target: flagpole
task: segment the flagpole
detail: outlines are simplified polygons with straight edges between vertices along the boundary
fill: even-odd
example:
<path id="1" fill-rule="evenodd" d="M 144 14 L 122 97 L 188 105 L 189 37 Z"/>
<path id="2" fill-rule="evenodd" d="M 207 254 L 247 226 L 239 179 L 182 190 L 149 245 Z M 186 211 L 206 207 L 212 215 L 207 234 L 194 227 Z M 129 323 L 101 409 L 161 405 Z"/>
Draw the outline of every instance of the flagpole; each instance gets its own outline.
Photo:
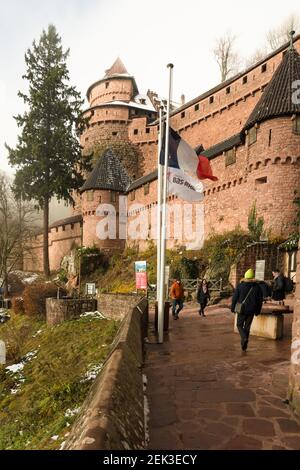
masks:
<path id="1" fill-rule="evenodd" d="M 160 106 L 159 111 L 159 129 L 158 152 L 158 184 L 157 195 L 158 201 L 156 218 L 157 220 L 157 271 L 156 292 L 156 296 L 157 304 L 159 301 L 160 274 L 161 252 L 161 213 L 162 191 L 162 170 L 163 168 L 160 162 L 160 156 L 162 145 L 163 132 L 162 123 L 162 116 L 163 108 L 164 107 Z"/>
<path id="2" fill-rule="evenodd" d="M 161 248 L 160 273 L 158 311 L 158 343 L 163 343 L 164 323 L 165 294 L 165 271 L 166 249 L 166 229 L 167 207 L 167 196 L 168 190 L 167 183 L 169 144 L 169 134 L 170 112 L 170 108 L 172 89 L 172 80 L 173 64 L 168 64 L 169 74 L 169 90 L 167 106 L 166 124 L 165 141 L 165 155 L 164 160 L 163 183 L 162 206 L 162 216 L 161 239 Z"/>

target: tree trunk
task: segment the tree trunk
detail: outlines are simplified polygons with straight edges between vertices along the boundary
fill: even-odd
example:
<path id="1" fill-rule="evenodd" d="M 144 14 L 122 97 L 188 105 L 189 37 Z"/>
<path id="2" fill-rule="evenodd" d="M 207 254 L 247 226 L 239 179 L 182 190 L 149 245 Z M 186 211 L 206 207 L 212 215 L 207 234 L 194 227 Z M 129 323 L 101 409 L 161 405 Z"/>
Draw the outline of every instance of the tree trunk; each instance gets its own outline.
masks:
<path id="1" fill-rule="evenodd" d="M 3 294 L 4 294 L 4 298 L 8 298 L 9 296 L 8 281 L 7 266 L 5 262 L 4 269 L 4 277 L 3 275 L 4 283 L 3 287 L 4 291 Z"/>
<path id="2" fill-rule="evenodd" d="M 43 248 L 43 256 L 44 274 L 47 278 L 50 276 L 49 257 L 49 240 L 48 236 L 49 228 L 49 199 L 46 195 L 44 198 L 43 216 L 44 220 L 44 227 Z"/>

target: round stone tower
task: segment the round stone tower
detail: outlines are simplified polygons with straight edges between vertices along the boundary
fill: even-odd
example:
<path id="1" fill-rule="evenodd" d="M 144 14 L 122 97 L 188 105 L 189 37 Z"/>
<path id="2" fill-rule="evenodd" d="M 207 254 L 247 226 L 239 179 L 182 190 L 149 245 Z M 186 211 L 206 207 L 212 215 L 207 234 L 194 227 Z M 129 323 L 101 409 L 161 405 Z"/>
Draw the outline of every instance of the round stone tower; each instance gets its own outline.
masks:
<path id="1" fill-rule="evenodd" d="M 127 213 L 125 201 L 126 197 L 125 192 L 132 181 L 119 159 L 111 150 L 107 150 L 104 154 L 98 161 L 94 169 L 89 176 L 81 190 L 81 202 L 83 222 L 83 246 L 96 246 L 103 251 L 110 251 L 123 250 L 125 247 L 125 233 L 124 225 L 121 225 L 122 215 L 126 218 Z"/>
<path id="2" fill-rule="evenodd" d="M 89 107 L 83 114 L 89 118 L 89 125 L 85 132 L 81 135 L 81 144 L 84 148 L 85 153 L 89 154 L 105 143 L 111 143 L 115 142 L 119 144 L 130 141 L 128 133 L 128 127 L 133 118 L 144 117 L 152 120 L 156 118 L 157 112 L 148 96 L 140 96 L 134 77 L 129 74 L 121 60 L 117 58 L 113 65 L 106 71 L 104 77 L 90 86 L 87 92 L 87 98 L 89 102 Z M 140 163 L 137 158 L 133 159 L 120 154 L 123 166 L 132 178 L 136 178 L 140 176 Z"/>

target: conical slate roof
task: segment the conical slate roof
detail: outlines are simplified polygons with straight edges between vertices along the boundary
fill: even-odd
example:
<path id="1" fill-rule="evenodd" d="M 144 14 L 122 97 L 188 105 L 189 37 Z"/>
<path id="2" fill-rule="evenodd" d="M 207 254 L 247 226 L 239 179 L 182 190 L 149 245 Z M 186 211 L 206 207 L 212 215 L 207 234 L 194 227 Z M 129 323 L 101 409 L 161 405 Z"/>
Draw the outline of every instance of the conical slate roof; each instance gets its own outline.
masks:
<path id="1" fill-rule="evenodd" d="M 280 65 L 278 67 L 272 78 L 261 97 L 244 126 L 244 130 L 251 128 L 254 124 L 276 117 L 296 114 L 300 114 L 300 105 L 293 102 L 292 96 L 295 91 L 293 88 L 293 84 L 296 80 L 300 80 L 300 56 L 296 50 L 293 47 L 287 50 Z"/>
<path id="2" fill-rule="evenodd" d="M 118 57 L 114 63 L 109 69 L 105 71 L 105 78 L 108 78 L 114 75 L 124 75 L 124 74 L 128 75 L 128 72 L 120 58 Z"/>
<path id="3" fill-rule="evenodd" d="M 112 150 L 108 149 L 98 161 L 96 165 L 84 184 L 81 189 L 81 193 L 88 190 L 111 190 L 121 192 L 125 192 L 127 188 L 131 183 L 132 181 L 118 158 L 114 154 Z"/>

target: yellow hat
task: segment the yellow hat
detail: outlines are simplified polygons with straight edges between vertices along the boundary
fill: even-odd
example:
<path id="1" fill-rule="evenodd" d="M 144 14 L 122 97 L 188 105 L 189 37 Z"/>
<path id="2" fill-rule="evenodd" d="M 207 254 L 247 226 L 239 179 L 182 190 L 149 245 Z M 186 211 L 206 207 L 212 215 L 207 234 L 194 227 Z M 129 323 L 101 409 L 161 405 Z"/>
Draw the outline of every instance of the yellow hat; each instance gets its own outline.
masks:
<path id="1" fill-rule="evenodd" d="M 245 274 L 245 279 L 254 279 L 255 275 L 253 269 L 249 269 Z"/>

